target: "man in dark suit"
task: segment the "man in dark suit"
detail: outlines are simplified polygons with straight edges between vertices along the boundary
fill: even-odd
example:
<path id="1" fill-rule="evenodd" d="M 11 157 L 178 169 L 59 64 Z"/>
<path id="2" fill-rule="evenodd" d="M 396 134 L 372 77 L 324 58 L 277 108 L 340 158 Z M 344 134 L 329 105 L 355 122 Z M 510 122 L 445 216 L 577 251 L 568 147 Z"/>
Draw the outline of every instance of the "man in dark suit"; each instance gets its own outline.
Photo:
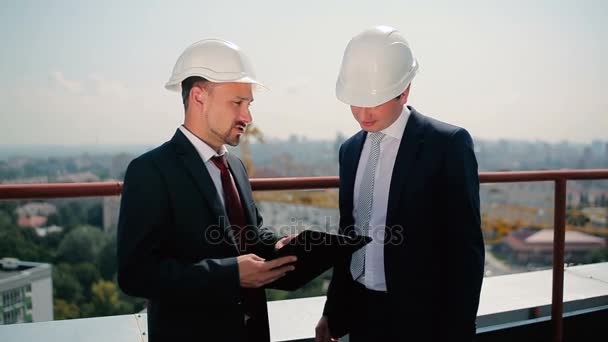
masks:
<path id="1" fill-rule="evenodd" d="M 351 342 L 372 341 L 468 341 L 473 339 L 484 265 L 484 246 L 480 226 L 478 174 L 472 139 L 466 130 L 427 117 L 406 104 L 418 65 L 406 40 L 392 27 L 376 26 L 354 37 L 346 47 L 336 88 L 337 98 L 348 105 L 362 130 L 346 141 L 340 148 L 340 229 L 343 234 L 357 233 L 371 236 L 373 241 L 350 258 L 335 266 L 323 314 L 316 328 L 316 341 L 331 341 L 348 334 Z"/>
<path id="2" fill-rule="evenodd" d="M 261 227 L 262 220 L 255 205 L 245 168 L 238 158 L 228 153 L 225 144 L 237 145 L 252 117 L 248 107 L 253 100 L 252 85 L 257 83 L 248 59 L 236 45 L 223 40 L 203 40 L 187 48 L 179 58 L 166 88 L 181 91 L 185 110 L 185 121 L 169 142 L 131 161 L 125 176 L 118 228 L 118 279 L 121 289 L 127 294 L 148 299 L 148 321 L 149 341 L 270 341 L 266 302 L 263 286 L 281 277 L 293 268 L 294 256 L 267 261 L 288 239 L 277 239 L 274 233 Z"/>

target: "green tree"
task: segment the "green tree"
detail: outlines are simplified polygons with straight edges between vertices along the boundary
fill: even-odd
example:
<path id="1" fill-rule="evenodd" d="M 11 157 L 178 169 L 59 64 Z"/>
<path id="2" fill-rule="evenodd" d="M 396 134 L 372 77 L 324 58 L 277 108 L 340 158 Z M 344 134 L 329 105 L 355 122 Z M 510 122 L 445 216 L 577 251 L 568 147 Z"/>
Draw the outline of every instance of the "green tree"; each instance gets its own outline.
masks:
<path id="1" fill-rule="evenodd" d="M 3 212 L 9 216 L 11 224 L 16 224 L 17 215 L 15 210 L 23 203 L 20 201 L 0 201 L 0 212 Z"/>
<path id="2" fill-rule="evenodd" d="M 43 237 L 38 239 L 38 243 L 41 248 L 52 253 L 55 257 L 55 255 L 59 245 L 65 236 L 66 235 L 65 231 L 63 232 L 50 233 Z"/>
<path id="3" fill-rule="evenodd" d="M 103 211 L 101 201 L 98 202 L 93 204 L 87 209 L 87 224 L 98 227 L 102 227 L 103 225 Z"/>
<path id="4" fill-rule="evenodd" d="M 99 266 L 99 270 L 102 277 L 107 280 L 112 280 L 117 272 L 116 251 L 117 246 L 116 239 L 116 234 L 113 234 L 101 250 L 99 254 L 97 265 Z"/>
<path id="5" fill-rule="evenodd" d="M 100 273 L 96 265 L 89 263 L 80 263 L 71 266 L 72 273 L 82 287 L 83 291 L 84 301 L 91 301 L 92 297 L 91 289 L 92 285 L 101 279 Z"/>
<path id="6" fill-rule="evenodd" d="M 67 233 L 59 245 L 57 253 L 57 260 L 73 264 L 80 263 L 95 263 L 102 247 L 104 246 L 107 239 L 101 230 L 97 228 L 89 226 L 80 226 Z"/>
<path id="7" fill-rule="evenodd" d="M 49 262 L 51 259 L 51 255 L 49 251 L 43 249 L 38 245 L 33 228 L 25 227 L 21 228 L 10 224 L 6 225 L 0 226 L 0 257 L 12 257 L 27 261 Z"/>
<path id="8" fill-rule="evenodd" d="M 106 180 L 110 178 L 110 171 L 107 169 L 101 169 L 97 170 L 94 170 L 94 172 L 92 172 L 98 176 L 101 181 Z"/>
<path id="9" fill-rule="evenodd" d="M 80 317 L 80 310 L 78 306 L 74 303 L 70 303 L 62 299 L 54 299 L 54 319 L 56 320 L 71 319 Z"/>
<path id="10" fill-rule="evenodd" d="M 83 308 L 83 312 L 86 317 L 103 316 L 115 315 L 128 313 L 132 313 L 133 309 L 131 305 L 120 300 L 120 293 L 116 284 L 110 281 L 100 280 L 92 285 L 91 291 L 92 293 L 92 298 L 91 302 L 84 305 Z"/>
<path id="11" fill-rule="evenodd" d="M 4 227 L 12 226 L 13 224 L 11 215 L 4 211 L 0 211 L 0 229 L 2 229 Z"/>
<path id="12" fill-rule="evenodd" d="M 62 226 L 61 218 L 60 217 L 58 213 L 53 213 L 47 217 L 47 225 L 49 226 L 53 225 Z"/>
<path id="13" fill-rule="evenodd" d="M 585 226 L 590 220 L 584 213 L 578 210 L 572 210 L 566 213 L 566 219 L 567 223 L 576 226 Z"/>
<path id="14" fill-rule="evenodd" d="M 70 229 L 75 228 L 76 226 L 85 224 L 88 220 L 88 215 L 87 210 L 84 204 L 80 201 L 70 201 L 58 207 L 57 217 L 56 221 L 60 224 L 57 225 Z"/>
<path id="15" fill-rule="evenodd" d="M 125 294 L 121 291 L 120 293 L 120 297 L 121 301 L 125 303 L 123 310 L 125 310 L 126 311 L 121 314 L 126 314 L 139 312 L 145 308 L 146 304 L 146 300 L 142 298 L 136 297 L 132 297 Z M 113 282 L 116 284 L 116 281 Z"/>
<path id="16" fill-rule="evenodd" d="M 77 278 L 73 273 L 72 266 L 68 264 L 63 263 L 54 267 L 52 274 L 54 294 L 54 299 L 62 299 L 69 303 L 78 304 L 84 299 L 83 292 L 83 288 Z"/>
<path id="17" fill-rule="evenodd" d="M 608 248 L 602 248 L 600 249 L 596 249 L 591 252 L 590 261 L 590 263 L 608 262 Z"/>

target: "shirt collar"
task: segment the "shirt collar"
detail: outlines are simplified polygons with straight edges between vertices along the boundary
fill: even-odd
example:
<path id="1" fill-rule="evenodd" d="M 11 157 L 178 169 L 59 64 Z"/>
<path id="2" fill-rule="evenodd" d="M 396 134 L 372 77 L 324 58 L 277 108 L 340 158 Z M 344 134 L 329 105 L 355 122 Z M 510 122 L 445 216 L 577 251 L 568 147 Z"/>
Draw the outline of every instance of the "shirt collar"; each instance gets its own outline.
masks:
<path id="1" fill-rule="evenodd" d="M 195 135 L 182 125 L 179 128 L 181 132 L 182 132 L 195 148 L 199 154 L 201 158 L 205 163 L 209 161 L 212 157 L 217 155 L 221 156 L 229 152 L 225 146 L 226 145 L 222 145 L 218 154 L 214 149 L 201 139 Z"/>
<path id="2" fill-rule="evenodd" d="M 410 116 L 410 110 L 405 104 L 402 111 L 396 121 L 388 127 L 381 131 L 383 133 L 386 135 L 396 139 L 400 141 L 401 140 L 407 123 Z"/>

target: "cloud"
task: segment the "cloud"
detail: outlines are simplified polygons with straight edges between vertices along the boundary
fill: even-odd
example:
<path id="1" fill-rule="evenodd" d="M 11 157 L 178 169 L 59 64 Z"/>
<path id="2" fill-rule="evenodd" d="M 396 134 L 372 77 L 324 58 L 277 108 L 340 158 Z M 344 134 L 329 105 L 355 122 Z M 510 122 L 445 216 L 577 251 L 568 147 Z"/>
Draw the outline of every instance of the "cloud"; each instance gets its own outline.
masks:
<path id="1" fill-rule="evenodd" d="M 81 93 L 84 89 L 83 85 L 81 81 L 73 80 L 69 80 L 65 77 L 61 71 L 55 71 L 51 73 L 51 77 L 55 85 L 58 85 L 62 89 L 66 90 L 72 93 Z"/>
<path id="2" fill-rule="evenodd" d="M 0 125 L 0 134 L 7 143 L 64 144 L 109 143 L 138 143 L 161 142 L 168 138 L 183 120 L 183 110 L 177 94 L 172 94 L 159 87 L 151 87 L 147 82 L 131 83 L 121 80 L 110 79 L 101 73 L 90 73 L 75 79 L 67 79 L 64 72 L 58 71 L 49 72 L 49 82 L 29 83 L 7 88 L 5 92 L 0 92 L 0 102 L 4 111 L 0 115 L 16 114 L 10 118 L 10 125 Z"/>
<path id="3" fill-rule="evenodd" d="M 105 76 L 99 73 L 93 73 L 87 78 L 92 84 L 92 89 L 95 94 L 103 96 L 116 96 L 124 98 L 129 96 L 129 90 L 126 85 L 119 81 L 115 80 L 109 80 L 105 78 Z"/>
<path id="4" fill-rule="evenodd" d="M 112 97 L 125 98 L 129 96 L 129 90 L 127 86 L 120 81 L 107 79 L 102 73 L 91 73 L 87 78 L 80 80 L 76 79 L 72 80 L 66 78 L 63 72 L 59 71 L 50 72 L 54 87 L 72 94 L 89 97 L 100 97 L 107 96 Z"/>

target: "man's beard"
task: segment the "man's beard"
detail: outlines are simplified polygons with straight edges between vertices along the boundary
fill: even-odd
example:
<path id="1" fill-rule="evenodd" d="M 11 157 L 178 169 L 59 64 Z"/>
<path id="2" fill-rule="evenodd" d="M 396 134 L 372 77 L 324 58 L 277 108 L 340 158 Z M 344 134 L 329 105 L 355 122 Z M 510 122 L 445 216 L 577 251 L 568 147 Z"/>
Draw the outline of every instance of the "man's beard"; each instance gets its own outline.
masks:
<path id="1" fill-rule="evenodd" d="M 217 135 L 221 137 L 224 144 L 227 144 L 234 147 L 235 146 L 239 145 L 240 141 L 242 135 L 240 134 L 234 135 L 236 136 L 231 136 L 231 133 L 234 128 L 235 130 L 235 126 L 232 126 L 225 134 L 221 135 L 216 133 Z"/>
<path id="2" fill-rule="evenodd" d="M 233 139 L 228 133 L 224 139 L 225 142 L 229 145 L 234 147 L 235 146 L 239 145 L 240 141 L 241 135 L 236 135 Z"/>

